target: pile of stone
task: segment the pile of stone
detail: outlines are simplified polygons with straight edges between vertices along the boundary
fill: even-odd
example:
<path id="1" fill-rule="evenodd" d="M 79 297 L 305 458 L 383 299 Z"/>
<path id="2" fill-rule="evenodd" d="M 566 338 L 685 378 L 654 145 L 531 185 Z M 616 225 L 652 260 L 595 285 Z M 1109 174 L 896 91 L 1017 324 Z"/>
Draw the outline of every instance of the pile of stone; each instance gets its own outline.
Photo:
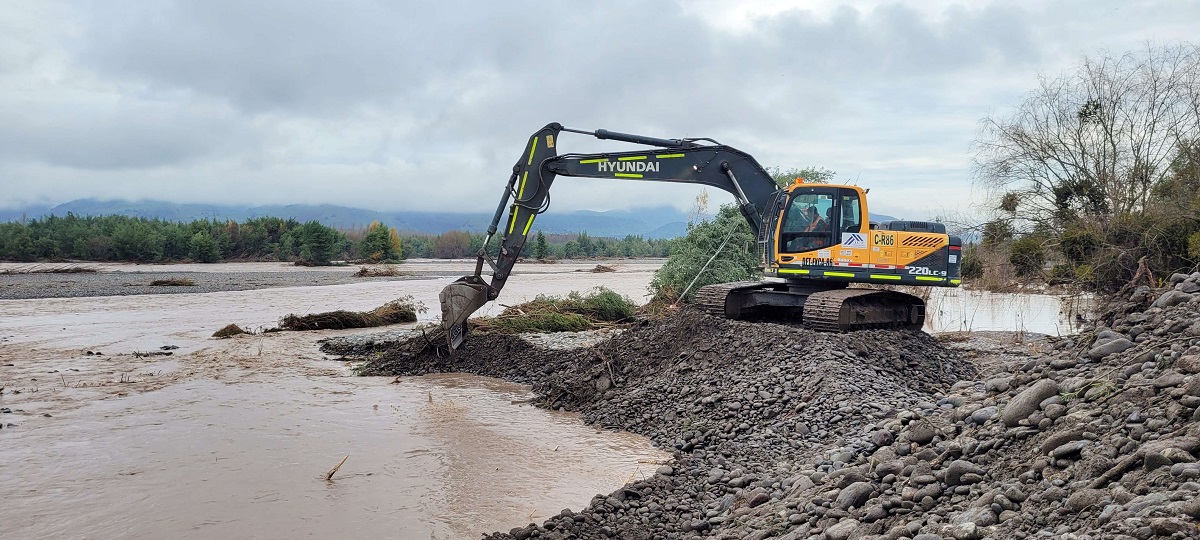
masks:
<path id="1" fill-rule="evenodd" d="M 403 374 L 461 370 L 534 384 L 545 406 L 579 411 L 589 423 L 640 433 L 677 452 L 677 460 L 611 494 L 596 496 L 589 506 L 490 538 L 546 538 L 911 539 L 916 540 L 1005 538 L 1132 539 L 1200 537 L 1200 274 L 1172 276 L 1170 291 L 1141 289 L 1111 307 L 1094 331 L 1079 336 L 1003 344 L 973 340 L 942 344 L 927 335 L 885 331 L 825 334 L 785 325 L 731 321 L 685 311 L 668 320 L 648 323 L 592 347 L 563 352 L 541 349 L 513 336 L 472 336 L 465 351 L 453 358 L 385 353 L 376 360 L 381 371 Z"/>

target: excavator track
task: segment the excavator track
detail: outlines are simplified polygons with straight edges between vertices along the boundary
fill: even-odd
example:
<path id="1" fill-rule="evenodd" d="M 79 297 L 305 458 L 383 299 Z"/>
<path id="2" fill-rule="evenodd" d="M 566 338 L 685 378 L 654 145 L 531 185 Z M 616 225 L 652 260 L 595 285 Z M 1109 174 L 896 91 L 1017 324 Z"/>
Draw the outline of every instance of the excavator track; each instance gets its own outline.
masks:
<path id="1" fill-rule="evenodd" d="M 925 314 L 923 301 L 918 297 L 898 292 L 873 289 L 838 288 L 825 290 L 817 290 L 804 294 L 803 307 L 787 311 L 799 315 L 806 326 L 819 331 L 836 332 L 883 328 L 919 330 L 923 325 Z M 710 314 L 724 318 L 741 319 L 747 307 L 736 301 L 733 308 L 727 307 L 729 297 L 733 294 L 758 290 L 776 289 L 779 294 L 789 294 L 778 282 L 742 281 L 704 286 L 697 290 L 693 303 Z"/>
<path id="2" fill-rule="evenodd" d="M 873 328 L 887 328 L 921 330 L 924 320 L 924 303 L 920 298 L 899 292 L 871 289 L 848 289 L 823 290 L 809 295 L 804 304 L 803 317 L 805 325 L 818 331 L 841 332 Z"/>
<path id="3" fill-rule="evenodd" d="M 740 281 L 703 286 L 697 290 L 692 303 L 710 314 L 721 317 L 727 317 L 726 310 L 726 301 L 730 293 L 739 289 L 764 288 L 772 287 L 772 283 L 760 281 Z"/>

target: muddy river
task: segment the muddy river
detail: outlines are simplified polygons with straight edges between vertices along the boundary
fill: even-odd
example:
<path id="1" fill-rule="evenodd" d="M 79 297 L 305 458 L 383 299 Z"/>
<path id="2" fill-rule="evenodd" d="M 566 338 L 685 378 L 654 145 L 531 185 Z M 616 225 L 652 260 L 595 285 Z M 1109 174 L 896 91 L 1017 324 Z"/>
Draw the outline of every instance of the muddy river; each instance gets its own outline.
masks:
<path id="1" fill-rule="evenodd" d="M 438 539 L 479 538 L 479 534 L 541 521 L 564 508 L 580 509 L 596 494 L 606 494 L 638 475 L 648 475 L 668 456 L 638 436 L 592 429 L 571 414 L 546 411 L 525 404 L 529 388 L 465 374 L 394 379 L 353 377 L 345 365 L 325 357 L 315 348 L 319 339 L 353 331 L 281 333 L 214 341 L 211 332 L 231 322 L 250 329 L 273 326 L 283 314 L 369 309 L 402 295 L 413 295 L 431 308 L 421 319 L 435 318 L 437 293 L 452 277 L 216 293 L 0 300 L 0 498 L 0 538 L 231 538 L 364 537 Z M 1001 295 L 941 290 L 930 301 L 930 331 L 1011 330 L 1057 334 L 1071 332 L 1072 312 L 1054 297 Z M 602 285 L 642 300 L 655 265 L 631 264 L 614 273 L 593 274 L 567 265 L 512 277 L 504 293 L 505 304 Z M 240 265 L 214 265 L 213 271 L 255 271 Z M 347 459 L 329 482 L 323 476 L 343 459 Z M 432 262 L 424 271 L 440 273 Z M 462 267 L 449 264 L 448 276 Z"/>

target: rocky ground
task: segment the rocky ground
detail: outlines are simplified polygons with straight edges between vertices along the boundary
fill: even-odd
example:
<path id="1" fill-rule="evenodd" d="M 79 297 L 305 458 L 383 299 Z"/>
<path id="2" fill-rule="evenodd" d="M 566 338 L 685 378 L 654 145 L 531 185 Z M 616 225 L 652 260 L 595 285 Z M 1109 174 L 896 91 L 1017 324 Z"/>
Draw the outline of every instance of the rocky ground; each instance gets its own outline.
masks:
<path id="1" fill-rule="evenodd" d="M 532 384 L 545 406 L 580 411 L 587 423 L 639 433 L 676 452 L 675 460 L 616 492 L 595 497 L 589 506 L 489 538 L 654 538 L 909 539 L 913 540 L 1007 538 L 1115 539 L 1200 538 L 1200 274 L 1172 276 L 1169 290 L 1140 289 L 1110 307 L 1093 331 L 1069 338 L 951 337 L 938 341 L 928 335 L 886 331 L 822 334 L 791 326 L 723 320 L 692 311 L 644 324 L 593 345 L 571 349 L 549 349 L 514 336 L 474 334 L 455 357 L 413 350 L 395 342 L 329 342 L 325 351 L 368 357 L 362 368 L 369 373 L 404 375 L 444 371 L 465 371 Z"/>

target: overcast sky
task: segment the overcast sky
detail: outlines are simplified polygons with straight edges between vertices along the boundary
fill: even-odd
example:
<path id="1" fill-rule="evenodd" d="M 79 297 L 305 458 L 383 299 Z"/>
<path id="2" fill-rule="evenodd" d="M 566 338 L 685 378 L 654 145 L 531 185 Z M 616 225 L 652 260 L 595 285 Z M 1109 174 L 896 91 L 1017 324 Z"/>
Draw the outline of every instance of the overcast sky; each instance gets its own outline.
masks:
<path id="1" fill-rule="evenodd" d="M 0 3 L 0 208 L 59 203 L 82 197 L 258 204 L 328 203 L 382 210 L 492 210 L 529 134 L 551 121 L 589 130 L 599 128 L 664 137 L 710 137 L 754 155 L 764 166 L 829 168 L 843 181 L 870 187 L 872 211 L 921 219 L 946 210 L 967 211 L 977 196 L 972 188 L 970 146 L 980 119 L 1009 110 L 1037 85 L 1038 74 L 1057 75 L 1089 55 L 1195 38 L 1200 22 L 1200 1 L 801 2 L 765 1 L 440 1 L 436 2 L 163 0 L 72 2 L 10 0 Z M 698 191 L 693 186 L 561 178 L 552 190 L 553 211 L 669 205 L 687 209 Z M 582 152 L 637 148 L 566 133 L 559 151 Z M 714 203 L 733 200 L 720 192 L 711 194 Z"/>

